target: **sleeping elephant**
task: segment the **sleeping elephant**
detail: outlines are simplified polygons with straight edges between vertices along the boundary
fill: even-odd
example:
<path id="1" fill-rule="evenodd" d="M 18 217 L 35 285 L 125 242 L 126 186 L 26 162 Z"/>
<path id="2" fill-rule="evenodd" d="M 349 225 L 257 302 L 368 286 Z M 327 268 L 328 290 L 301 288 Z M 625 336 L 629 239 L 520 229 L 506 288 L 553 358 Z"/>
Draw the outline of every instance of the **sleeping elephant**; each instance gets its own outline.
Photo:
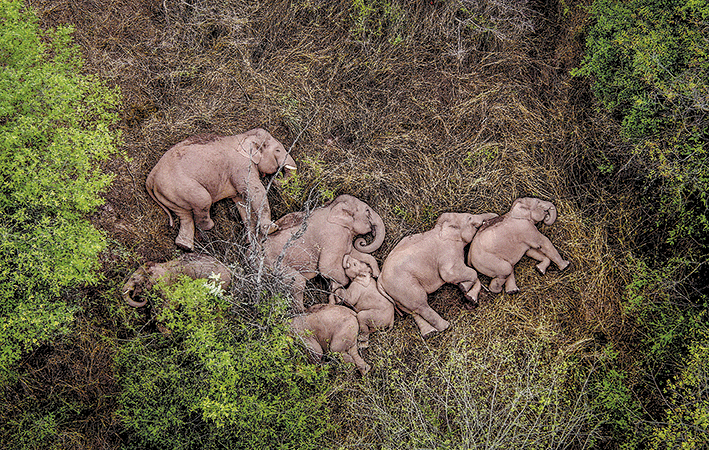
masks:
<path id="1" fill-rule="evenodd" d="M 377 287 L 377 280 L 372 277 L 371 267 L 349 255 L 345 255 L 343 259 L 343 266 L 347 275 L 351 281 L 348 287 L 342 290 L 340 295 L 343 301 L 356 311 L 359 324 L 359 336 L 360 348 L 366 348 L 368 344 L 368 339 L 371 329 L 391 329 L 394 323 L 395 309 L 391 300 L 380 292 Z M 331 303 L 335 301 L 336 297 L 333 293 Z"/>
<path id="2" fill-rule="evenodd" d="M 170 148 L 161 158 L 146 179 L 146 187 L 149 194 L 167 213 L 171 226 L 173 226 L 172 211 L 180 218 L 180 229 L 175 242 L 182 249 L 193 251 L 195 225 L 204 231 L 215 226 L 210 216 L 210 208 L 213 203 L 225 198 L 230 198 L 235 202 L 246 227 L 252 233 L 263 236 L 274 230 L 266 190 L 259 177 L 283 170 L 286 176 L 290 176 L 296 169 L 295 162 L 282 145 L 265 130 L 258 128 L 234 136 L 199 135 L 191 137 Z"/>
<path id="3" fill-rule="evenodd" d="M 357 368 L 363 376 L 370 370 L 371 366 L 365 362 L 359 354 L 358 339 L 357 340 L 359 327 L 355 312 L 348 308 L 340 305 L 316 304 L 311 307 L 307 313 L 294 317 L 290 323 L 291 334 L 295 337 L 301 339 L 309 353 L 310 358 L 315 362 L 320 362 L 324 353 L 329 351 L 341 353 L 345 362 L 354 363 Z"/>
<path id="4" fill-rule="evenodd" d="M 320 274 L 331 281 L 331 291 L 348 284 L 349 280 L 342 265 L 343 257 L 348 254 L 370 265 L 376 277 L 379 273 L 378 261 L 369 253 L 376 251 L 383 243 L 385 236 L 385 228 L 382 218 L 368 205 L 355 197 L 348 195 L 340 195 L 327 205 L 314 209 L 308 216 L 303 212 L 292 213 L 284 216 L 276 222 L 278 230 L 268 236 L 264 243 L 265 263 L 279 272 L 288 280 L 292 282 L 291 289 L 294 299 L 294 308 L 301 313 L 304 309 L 303 294 L 307 280 L 311 279 Z M 353 241 L 357 235 L 364 235 L 371 232 L 375 239 L 367 245 L 363 236 Z"/>
<path id="5" fill-rule="evenodd" d="M 535 225 L 542 220 L 545 225 L 552 225 L 557 217 L 557 211 L 553 203 L 530 197 L 515 200 L 510 210 L 504 215 L 487 222 L 482 226 L 471 243 L 468 255 L 468 263 L 481 273 L 493 278 L 489 286 L 490 292 L 499 293 L 504 286 L 507 293 L 515 293 L 519 290 L 516 284 L 514 274 L 514 266 L 525 254 L 539 262 L 536 267 L 543 275 L 552 260 L 561 271 L 569 266 L 569 261 L 563 260 L 549 239 L 539 232 Z M 472 296 L 476 301 L 481 287 L 479 279 L 473 289 Z"/>
<path id="6" fill-rule="evenodd" d="M 186 254 L 176 259 L 162 263 L 149 262 L 141 266 L 132 274 L 124 285 L 121 291 L 123 299 L 131 306 L 138 308 L 146 305 L 147 300 L 137 301 L 135 299 L 151 289 L 159 281 L 168 285 L 176 282 L 181 276 L 187 276 L 193 279 L 210 278 L 216 278 L 223 289 L 228 288 L 231 282 L 231 272 L 227 267 L 211 256 L 195 254 Z"/>
<path id="7" fill-rule="evenodd" d="M 403 238 L 389 254 L 383 264 L 378 283 L 379 288 L 391 298 L 400 309 L 412 314 L 423 336 L 435 331 L 444 331 L 450 324 L 430 307 L 427 300 L 427 295 L 437 290 L 445 283 L 456 284 L 466 296 L 477 279 L 477 273 L 471 268 L 465 265 L 465 246 L 470 243 L 479 226 L 486 220 L 497 215 L 489 213 L 478 215 L 463 213 L 445 213 L 440 216 L 432 230 Z"/>

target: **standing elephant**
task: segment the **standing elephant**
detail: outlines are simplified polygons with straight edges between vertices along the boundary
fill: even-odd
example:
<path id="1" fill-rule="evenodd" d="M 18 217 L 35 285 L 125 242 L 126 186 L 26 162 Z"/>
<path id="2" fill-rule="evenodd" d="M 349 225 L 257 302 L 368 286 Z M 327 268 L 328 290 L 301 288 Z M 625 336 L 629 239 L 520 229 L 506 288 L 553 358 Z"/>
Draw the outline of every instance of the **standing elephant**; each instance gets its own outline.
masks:
<path id="1" fill-rule="evenodd" d="M 431 308 L 427 301 L 427 294 L 433 293 L 446 283 L 456 284 L 467 297 L 477 278 L 476 271 L 465 265 L 465 246 L 470 243 L 479 226 L 486 220 L 497 215 L 489 213 L 478 215 L 465 213 L 445 213 L 440 216 L 432 230 L 403 238 L 390 253 L 384 262 L 378 281 L 380 290 L 386 293 L 401 310 L 412 314 L 423 336 L 435 331 L 444 331 L 450 324 Z"/>
<path id="2" fill-rule="evenodd" d="M 206 279 L 212 277 L 217 279 L 224 290 L 231 284 L 231 272 L 227 267 L 211 256 L 194 254 L 186 254 L 176 259 L 162 263 L 150 262 L 143 265 L 134 272 L 124 285 L 121 291 L 123 299 L 131 306 L 137 308 L 145 306 L 147 299 L 139 302 L 134 299 L 151 289 L 157 282 L 162 282 L 168 285 L 173 283 L 183 276 L 187 276 L 193 279 Z"/>
<path id="3" fill-rule="evenodd" d="M 539 262 L 536 267 L 543 275 L 552 260 L 561 271 L 569 266 L 569 261 L 563 260 L 549 239 L 536 229 L 536 224 L 541 221 L 547 225 L 552 225 L 557 217 L 557 211 L 553 203 L 530 197 L 516 199 L 507 213 L 484 224 L 477 233 L 471 244 L 468 255 L 468 263 L 481 273 L 493 278 L 489 286 L 490 292 L 499 293 L 505 287 L 506 292 L 511 294 L 518 292 L 514 274 L 514 266 L 525 254 Z M 472 296 L 476 299 L 481 287 L 479 279 L 473 289 Z"/>
<path id="4" fill-rule="evenodd" d="M 284 216 L 276 222 L 278 230 L 268 236 L 264 243 L 265 261 L 267 265 L 281 272 L 284 277 L 292 281 L 292 291 L 296 310 L 300 312 L 304 311 L 303 294 L 307 280 L 320 274 L 331 281 L 331 291 L 347 285 L 349 281 L 342 264 L 344 255 L 350 255 L 370 265 L 375 276 L 379 274 L 379 268 L 376 259 L 368 253 L 376 251 L 383 243 L 385 236 L 385 228 L 382 218 L 368 205 L 355 197 L 348 195 L 340 195 L 327 205 L 315 209 L 308 215 L 302 212 L 292 213 Z M 363 236 L 353 241 L 355 236 L 371 233 L 375 239 L 368 245 Z"/>
<path id="5" fill-rule="evenodd" d="M 307 313 L 293 318 L 290 324 L 290 329 L 293 336 L 301 339 L 309 353 L 310 358 L 315 362 L 320 362 L 324 353 L 329 351 L 341 353 L 345 362 L 354 363 L 357 368 L 363 376 L 370 370 L 371 366 L 365 362 L 359 354 L 358 341 L 358 333 L 359 327 L 355 311 L 341 305 L 318 304 L 312 306 Z"/>
<path id="6" fill-rule="evenodd" d="M 210 217 L 210 208 L 213 203 L 225 198 L 230 198 L 235 202 L 246 227 L 255 234 L 266 235 L 274 230 L 266 190 L 260 179 L 264 175 L 277 173 L 281 168 L 288 177 L 296 170 L 295 162 L 282 145 L 265 130 L 257 128 L 235 136 L 200 135 L 191 137 L 170 148 L 162 157 L 146 178 L 146 186 L 148 193 L 166 212 L 173 227 L 172 211 L 180 218 L 180 229 L 175 242 L 179 247 L 192 252 L 194 245 L 195 225 L 203 230 L 210 230 L 215 224 Z"/>
<path id="7" fill-rule="evenodd" d="M 377 280 L 372 277 L 372 269 L 366 264 L 349 255 L 345 255 L 343 259 L 343 266 L 347 275 L 351 281 L 348 287 L 343 291 L 342 298 L 344 302 L 354 308 L 357 313 L 357 317 L 359 324 L 359 334 L 360 348 L 366 348 L 368 344 L 368 339 L 370 332 L 370 328 L 391 329 L 393 325 L 395 312 L 394 304 L 377 289 Z M 334 294 L 330 301 L 336 300 Z"/>

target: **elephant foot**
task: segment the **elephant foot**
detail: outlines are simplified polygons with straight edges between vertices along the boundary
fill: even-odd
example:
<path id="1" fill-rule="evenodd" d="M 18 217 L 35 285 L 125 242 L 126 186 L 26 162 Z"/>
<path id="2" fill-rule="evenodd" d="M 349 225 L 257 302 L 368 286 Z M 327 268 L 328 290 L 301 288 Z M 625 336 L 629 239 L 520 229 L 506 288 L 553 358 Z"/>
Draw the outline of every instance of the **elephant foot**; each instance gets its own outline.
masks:
<path id="1" fill-rule="evenodd" d="M 199 229 L 205 231 L 211 230 L 214 226 L 215 225 L 212 219 L 206 219 L 201 221 L 196 224 Z"/>
<path id="2" fill-rule="evenodd" d="M 568 261 L 564 260 L 559 268 L 560 271 L 563 271 L 570 268 L 572 265 L 570 261 Z"/>
<path id="3" fill-rule="evenodd" d="M 535 266 L 537 270 L 541 275 L 545 275 L 545 274 L 547 267 L 546 265 L 542 266 L 542 264 L 539 264 Z"/>
<path id="4" fill-rule="evenodd" d="M 519 293 L 521 291 L 517 288 L 515 289 L 511 289 L 513 290 L 506 291 L 506 294 L 510 295 L 514 295 Z"/>
<path id="5" fill-rule="evenodd" d="M 371 365 L 367 364 L 366 364 L 363 366 L 358 368 L 362 376 L 368 375 L 366 374 L 369 373 L 371 369 Z"/>
<path id="6" fill-rule="evenodd" d="M 177 247 L 187 252 L 193 252 L 194 248 L 194 244 L 192 240 L 185 239 L 178 236 L 176 240 L 175 241 L 175 245 L 176 243 Z"/>

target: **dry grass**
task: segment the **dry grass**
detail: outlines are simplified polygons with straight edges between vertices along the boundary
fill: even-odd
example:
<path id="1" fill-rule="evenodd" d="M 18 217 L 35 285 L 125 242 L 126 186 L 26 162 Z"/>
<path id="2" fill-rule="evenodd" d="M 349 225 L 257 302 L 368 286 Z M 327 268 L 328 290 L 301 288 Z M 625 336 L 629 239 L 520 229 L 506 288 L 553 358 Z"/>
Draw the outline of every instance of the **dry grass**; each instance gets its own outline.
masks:
<path id="1" fill-rule="evenodd" d="M 294 198 L 274 189 L 268 194 L 275 217 L 305 207 L 322 192 L 349 193 L 367 201 L 385 220 L 388 238 L 376 255 L 381 262 L 402 236 L 427 230 L 442 211 L 505 212 L 517 196 L 535 196 L 555 201 L 560 213 L 556 224 L 543 230 L 566 258 L 573 261 L 573 270 L 538 276 L 530 260 L 524 260 L 515 269 L 522 292 L 515 297 L 486 295 L 481 307 L 471 312 L 462 309 L 458 291 L 448 287 L 431 297 L 432 306 L 453 323 L 451 330 L 422 343 L 410 317 L 398 318 L 393 331 L 377 335 L 364 358 L 375 365 L 392 352 L 412 368 L 426 360 L 422 347 L 440 355 L 469 339 L 483 343 L 510 335 L 536 336 L 571 356 L 593 344 L 594 335 L 621 342 L 625 332 L 619 304 L 627 275 L 622 254 L 632 246 L 637 205 L 617 193 L 604 193 L 594 181 L 592 150 L 613 142 L 613 130 L 591 111 L 587 88 L 567 75 L 582 53 L 577 31 L 584 15 L 576 10 L 564 22 L 554 2 L 481 2 L 480 12 L 498 21 L 494 30 L 466 22 L 461 6 L 472 8 L 473 2 L 404 2 L 397 20 L 384 21 L 380 32 L 370 17 L 363 31 L 356 32 L 357 12 L 349 1 L 218 2 L 206 0 L 187 2 L 80 0 L 31 0 L 46 27 L 73 23 L 77 40 L 87 60 L 86 69 L 121 87 L 125 101 L 121 126 L 128 160 L 114 160 L 105 167 L 117 176 L 103 209 L 93 220 L 140 262 L 173 258 L 176 229 L 169 229 L 165 213 L 150 200 L 143 186 L 146 175 L 168 147 L 190 135 L 206 132 L 234 134 L 259 126 L 267 129 L 288 148 L 299 163 L 303 190 Z M 232 263 L 243 258 L 243 229 L 230 204 L 222 202 L 214 206 L 215 229 L 198 235 L 198 245 Z M 376 437 L 372 428 L 361 426 L 343 429 L 336 440 L 349 444 Z M 349 411 L 343 400 L 338 419 L 347 425 Z M 351 394 L 339 392 L 332 397 L 335 403 Z M 127 275 L 109 270 L 115 279 Z M 352 381 L 345 373 L 339 382 Z"/>

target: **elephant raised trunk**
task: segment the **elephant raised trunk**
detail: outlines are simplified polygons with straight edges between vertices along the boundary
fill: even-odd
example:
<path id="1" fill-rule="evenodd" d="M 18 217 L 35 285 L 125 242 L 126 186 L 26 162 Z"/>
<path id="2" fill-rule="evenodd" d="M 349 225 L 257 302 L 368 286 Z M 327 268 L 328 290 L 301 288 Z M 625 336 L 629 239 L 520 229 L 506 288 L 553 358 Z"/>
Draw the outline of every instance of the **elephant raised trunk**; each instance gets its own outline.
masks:
<path id="1" fill-rule="evenodd" d="M 543 205 L 547 212 L 547 214 L 543 221 L 544 225 L 552 225 L 555 221 L 557 217 L 557 211 L 554 205 L 550 202 L 544 202 Z"/>
<path id="2" fill-rule="evenodd" d="M 380 248 L 384 241 L 386 233 L 385 232 L 385 228 L 383 220 L 374 210 L 370 210 L 369 215 L 369 219 L 371 227 L 371 232 L 374 238 L 374 239 L 370 244 L 366 245 L 366 240 L 362 237 L 357 238 L 354 242 L 354 248 L 359 251 L 365 253 L 371 253 Z"/>

